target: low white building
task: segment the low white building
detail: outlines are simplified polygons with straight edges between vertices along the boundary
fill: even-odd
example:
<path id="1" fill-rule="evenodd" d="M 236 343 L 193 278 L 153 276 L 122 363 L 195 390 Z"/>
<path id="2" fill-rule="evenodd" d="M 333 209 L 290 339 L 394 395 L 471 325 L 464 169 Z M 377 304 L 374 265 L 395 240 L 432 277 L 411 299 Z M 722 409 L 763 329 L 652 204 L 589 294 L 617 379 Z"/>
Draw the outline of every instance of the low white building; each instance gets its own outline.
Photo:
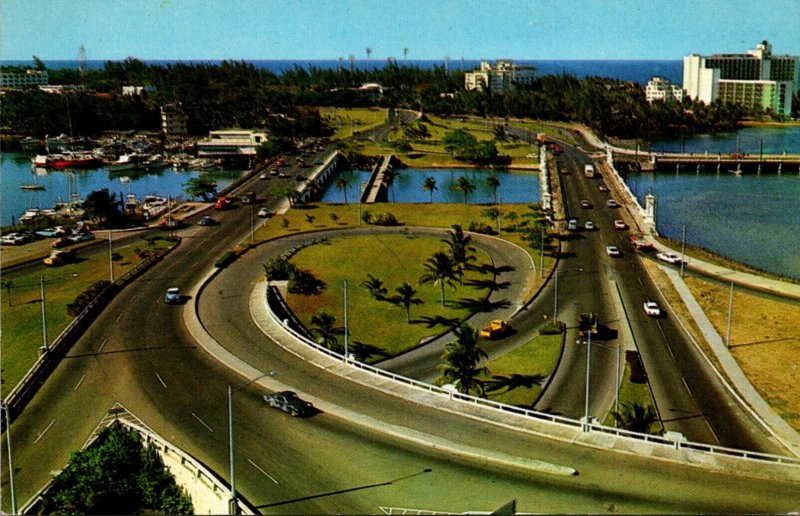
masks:
<path id="1" fill-rule="evenodd" d="M 267 141 L 267 137 L 265 133 L 238 129 L 240 130 L 227 130 L 211 131 L 208 138 L 197 143 L 198 156 L 205 157 L 232 158 L 241 157 L 248 158 L 256 156 L 258 147 Z"/>
<path id="2" fill-rule="evenodd" d="M 466 90 L 488 91 L 492 93 L 501 93 L 509 89 L 515 85 L 527 85 L 532 83 L 535 77 L 536 72 L 535 67 L 514 65 L 511 60 L 507 59 L 496 60 L 494 67 L 487 61 L 481 61 L 479 69 L 471 72 L 466 72 L 464 78 Z"/>
<path id="3" fill-rule="evenodd" d="M 122 85 L 122 95 L 129 96 L 140 96 L 146 93 L 148 94 L 156 92 L 155 86 L 144 86 Z"/>
<path id="4" fill-rule="evenodd" d="M 678 85 L 674 84 L 663 78 L 655 76 L 647 84 L 645 90 L 646 101 L 649 103 L 656 101 L 665 101 L 670 100 L 681 101 L 683 96 L 683 89 Z"/>

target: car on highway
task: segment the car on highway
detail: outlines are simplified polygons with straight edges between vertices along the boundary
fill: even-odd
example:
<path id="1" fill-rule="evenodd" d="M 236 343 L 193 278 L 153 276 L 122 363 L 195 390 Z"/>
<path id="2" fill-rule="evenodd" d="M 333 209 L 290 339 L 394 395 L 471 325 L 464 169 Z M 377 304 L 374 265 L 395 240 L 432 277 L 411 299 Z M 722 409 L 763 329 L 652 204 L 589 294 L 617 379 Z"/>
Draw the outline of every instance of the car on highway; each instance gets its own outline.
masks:
<path id="1" fill-rule="evenodd" d="M 201 226 L 210 226 L 218 224 L 217 220 L 207 215 L 204 215 L 206 216 L 202 216 L 198 221 L 197 224 Z"/>
<path id="2" fill-rule="evenodd" d="M 278 177 L 283 179 L 291 177 L 288 173 L 286 173 L 282 172 L 278 174 Z"/>
<path id="3" fill-rule="evenodd" d="M 260 208 L 257 214 L 258 217 L 265 218 L 270 216 L 271 214 L 269 210 L 265 207 L 261 207 L 263 208 Z"/>
<path id="4" fill-rule="evenodd" d="M 90 232 L 79 232 L 69 237 L 72 242 L 75 243 L 92 240 L 95 239 L 95 235 Z"/>
<path id="5" fill-rule="evenodd" d="M 598 190 L 605 193 L 609 192 L 609 188 L 604 184 L 602 184 L 598 186 Z"/>
<path id="6" fill-rule="evenodd" d="M 667 263 L 675 265 L 679 264 L 683 261 L 680 256 L 674 253 L 666 253 L 662 252 L 657 254 L 656 257 L 660 260 Z"/>
<path id="7" fill-rule="evenodd" d="M 580 206 L 583 208 L 587 209 L 592 207 L 592 206 L 589 200 L 585 199 L 582 199 L 580 202 Z"/>
<path id="8" fill-rule="evenodd" d="M 263 173 L 259 175 L 259 180 L 267 180 L 269 179 L 269 175 L 268 177 L 267 173 Z"/>
<path id="9" fill-rule="evenodd" d="M 624 220 L 620 219 L 616 219 L 615 221 L 614 219 L 614 228 L 618 230 L 624 230 L 628 227 Z"/>
<path id="10" fill-rule="evenodd" d="M 63 227 L 59 226 L 52 227 L 46 228 L 42 230 L 36 231 L 36 235 L 43 237 L 62 237 L 67 235 L 68 231 Z"/>
<path id="11" fill-rule="evenodd" d="M 59 248 L 68 246 L 74 243 L 72 239 L 69 237 L 62 237 L 56 239 L 51 242 L 51 246 L 54 248 Z"/>
<path id="12" fill-rule="evenodd" d="M 568 222 L 568 230 L 573 231 L 577 230 L 577 224 L 578 224 L 576 219 L 570 219 Z"/>
<path id="13" fill-rule="evenodd" d="M 302 400 L 294 391 L 281 391 L 262 396 L 264 401 L 270 406 L 281 410 L 288 413 L 294 417 L 310 415 L 314 410 L 313 405 L 309 402 Z"/>
<path id="14" fill-rule="evenodd" d="M 71 249 L 72 250 L 53 250 L 50 255 L 46 258 L 44 258 L 43 263 L 48 266 L 58 266 L 63 265 L 67 263 L 75 261 L 77 256 L 76 251 Z"/>
<path id="15" fill-rule="evenodd" d="M 164 300 L 165 303 L 170 304 L 175 304 L 180 303 L 181 299 L 181 295 L 179 287 L 172 287 L 167 289 Z"/>
<path id="16" fill-rule="evenodd" d="M 505 321 L 500 319 L 489 321 L 489 323 L 481 329 L 479 333 L 480 337 L 488 339 L 492 339 L 499 338 L 505 335 L 509 331 L 509 327 Z"/>
<path id="17" fill-rule="evenodd" d="M 215 209 L 222 210 L 230 208 L 233 204 L 231 199 L 225 196 L 221 196 L 216 199 L 215 205 Z"/>
<path id="18" fill-rule="evenodd" d="M 278 170 L 274 169 L 272 169 L 269 171 L 269 175 L 272 176 L 278 176 L 279 174 Z"/>
<path id="19" fill-rule="evenodd" d="M 619 249 L 615 246 L 611 245 L 607 246 L 606 247 L 606 251 L 609 257 L 621 257 L 621 253 Z"/>
<path id="20" fill-rule="evenodd" d="M 617 202 L 613 199 L 608 199 L 606 203 L 609 208 L 618 208 L 619 206 Z"/>
<path id="21" fill-rule="evenodd" d="M 660 317 L 662 314 L 661 310 L 657 303 L 653 301 L 646 301 L 643 305 L 644 310 L 646 314 L 652 317 Z"/>
<path id="22" fill-rule="evenodd" d="M 584 229 L 587 231 L 591 231 L 595 230 L 595 227 L 592 221 L 586 221 L 584 225 Z"/>

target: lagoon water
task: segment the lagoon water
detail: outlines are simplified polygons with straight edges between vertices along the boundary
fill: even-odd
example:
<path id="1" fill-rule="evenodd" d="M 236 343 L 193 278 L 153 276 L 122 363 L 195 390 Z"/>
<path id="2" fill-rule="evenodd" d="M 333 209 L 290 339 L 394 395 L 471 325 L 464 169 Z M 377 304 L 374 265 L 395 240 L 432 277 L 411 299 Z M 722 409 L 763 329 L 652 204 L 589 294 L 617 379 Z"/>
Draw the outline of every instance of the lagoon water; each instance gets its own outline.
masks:
<path id="1" fill-rule="evenodd" d="M 388 197 L 390 202 L 405 203 L 422 203 L 431 201 L 429 192 L 421 189 L 426 177 L 434 177 L 438 190 L 433 192 L 433 203 L 464 203 L 464 196 L 462 192 L 454 190 L 453 186 L 460 176 L 465 176 L 475 184 L 476 190 L 467 197 L 470 204 L 493 203 L 493 190 L 486 185 L 486 177 L 494 173 L 500 181 L 497 194 L 497 201 L 501 203 L 538 203 L 540 198 L 539 174 L 525 172 L 481 169 L 411 169 L 398 170 L 393 186 L 389 188 Z M 347 198 L 348 202 L 357 202 L 360 186 L 369 180 L 370 171 L 352 170 L 342 173 L 348 179 Z M 322 198 L 322 202 L 337 203 L 344 203 L 344 191 L 336 187 L 334 182 Z"/>
<path id="2" fill-rule="evenodd" d="M 656 198 L 656 227 L 660 233 L 677 240 L 681 240 L 682 228 L 685 224 L 687 243 L 703 247 L 730 258 L 768 272 L 800 279 L 800 239 L 797 234 L 800 227 L 800 177 L 796 170 L 792 174 L 771 175 L 691 174 L 651 173 L 631 174 L 625 179 L 643 206 L 647 191 L 652 191 Z"/>
<path id="3" fill-rule="evenodd" d="M 781 127 L 773 126 L 755 126 L 753 127 L 745 127 L 737 131 L 714 134 L 702 134 L 687 138 L 678 138 L 653 142 L 650 149 L 657 152 L 724 153 L 741 152 L 757 156 L 761 152 L 768 154 L 780 154 L 784 152 L 791 154 L 800 154 L 800 126 Z"/>
<path id="4" fill-rule="evenodd" d="M 71 193 L 83 198 L 92 191 L 106 188 L 124 202 L 126 194 L 135 194 L 140 201 L 146 195 L 185 197 L 183 186 L 189 178 L 200 176 L 201 172 L 194 170 L 177 171 L 170 168 L 138 174 L 134 171 L 127 175 L 121 173 L 110 175 L 105 167 L 91 170 L 81 170 L 45 171 L 38 169 L 41 175 L 35 173 L 27 153 L 9 153 L 5 152 L 0 154 L 0 225 L 9 225 L 29 208 L 50 208 L 57 202 L 69 202 Z M 223 171 L 206 171 L 201 173 L 212 174 L 221 189 L 241 174 L 243 170 L 225 170 Z M 25 191 L 20 189 L 20 184 L 37 182 L 45 186 L 45 190 Z"/>

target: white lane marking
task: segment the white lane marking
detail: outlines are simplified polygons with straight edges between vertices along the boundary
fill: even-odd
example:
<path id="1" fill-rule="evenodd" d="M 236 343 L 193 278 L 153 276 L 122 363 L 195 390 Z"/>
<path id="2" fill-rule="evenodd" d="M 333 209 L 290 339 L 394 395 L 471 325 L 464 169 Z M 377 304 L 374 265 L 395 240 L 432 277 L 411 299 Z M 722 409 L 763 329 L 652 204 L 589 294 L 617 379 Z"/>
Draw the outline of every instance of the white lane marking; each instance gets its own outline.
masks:
<path id="1" fill-rule="evenodd" d="M 47 433 L 54 423 L 56 419 L 53 419 L 50 423 L 43 431 L 38 433 L 34 443 L 38 443 L 41 438 Z"/>
<path id="2" fill-rule="evenodd" d="M 692 398 L 693 396 L 693 394 L 686 381 L 685 378 L 682 378 L 682 380 L 686 389 L 690 395 Z"/>
<path id="3" fill-rule="evenodd" d="M 98 348 L 98 350 L 96 351 L 100 352 L 105 344 L 106 344 L 108 339 L 104 339 Z"/>
<path id="4" fill-rule="evenodd" d="M 249 463 L 263 474 L 266 476 L 276 484 L 280 483 L 272 476 L 257 465 L 251 460 L 247 459 Z"/>
<path id="5" fill-rule="evenodd" d="M 159 381 L 166 390 L 167 387 L 165 383 L 158 373 L 155 373 Z"/>
<path id="6" fill-rule="evenodd" d="M 198 416 L 193 412 L 191 412 L 191 415 L 195 418 L 205 427 L 210 431 L 213 433 L 215 431 Z"/>
<path id="7" fill-rule="evenodd" d="M 721 444 L 716 434 L 713 430 L 707 419 L 706 420 L 704 416 L 704 420 L 709 430 L 714 438 L 717 442 L 718 445 Z"/>
<path id="8" fill-rule="evenodd" d="M 73 389 L 73 390 L 77 390 L 77 389 L 81 384 L 85 377 L 85 374 L 84 374 L 77 383 Z"/>
<path id="9" fill-rule="evenodd" d="M 124 314 L 124 312 L 121 312 L 117 317 L 115 321 L 115 322 L 119 322 L 119 321 L 122 317 Z"/>

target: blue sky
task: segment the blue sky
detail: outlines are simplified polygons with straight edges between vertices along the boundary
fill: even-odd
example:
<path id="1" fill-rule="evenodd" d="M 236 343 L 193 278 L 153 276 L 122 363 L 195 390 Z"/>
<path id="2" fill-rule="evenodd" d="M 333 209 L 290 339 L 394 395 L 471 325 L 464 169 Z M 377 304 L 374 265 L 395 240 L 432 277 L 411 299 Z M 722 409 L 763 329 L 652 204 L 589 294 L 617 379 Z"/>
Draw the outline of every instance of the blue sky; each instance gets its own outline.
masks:
<path id="1" fill-rule="evenodd" d="M 30 59 L 34 54 L 43 59 L 77 59 L 79 46 L 84 44 L 89 59 L 122 59 L 130 56 L 142 59 L 334 59 L 352 54 L 358 59 L 366 59 L 366 47 L 372 48 L 372 59 L 402 58 L 404 46 L 409 49 L 408 59 L 476 58 L 555 59 L 679 59 L 687 53 L 743 52 L 764 39 L 771 41 L 774 53 L 800 55 L 800 0 L 761 0 L 757 2 L 732 0 L 367 0 L 0 0 L 0 59 Z"/>

